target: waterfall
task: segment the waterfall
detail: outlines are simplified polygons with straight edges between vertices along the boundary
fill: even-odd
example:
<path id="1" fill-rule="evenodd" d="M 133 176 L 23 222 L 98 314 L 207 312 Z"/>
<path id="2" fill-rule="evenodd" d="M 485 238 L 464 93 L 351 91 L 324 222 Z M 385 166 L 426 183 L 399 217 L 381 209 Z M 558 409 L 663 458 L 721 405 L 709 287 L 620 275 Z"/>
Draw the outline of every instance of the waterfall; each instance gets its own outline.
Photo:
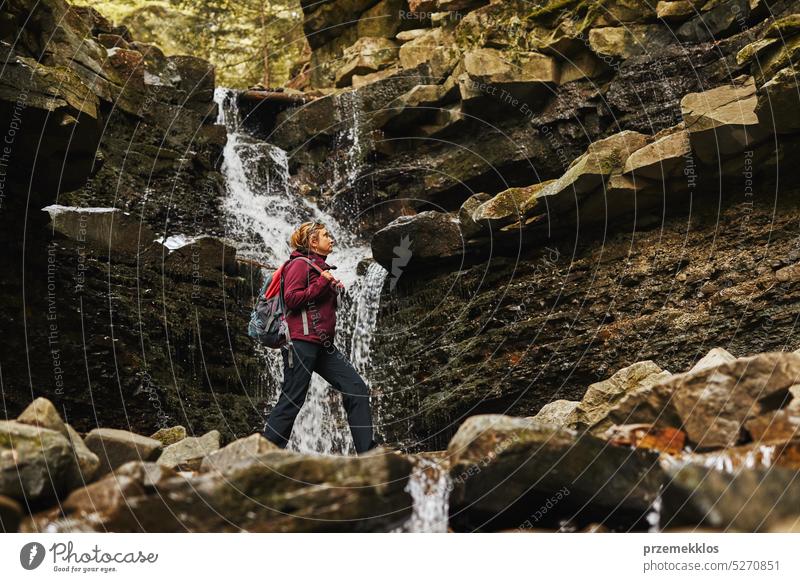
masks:
<path id="1" fill-rule="evenodd" d="M 451 482 L 446 468 L 434 460 L 423 457 L 417 457 L 406 490 L 411 495 L 413 503 L 412 514 L 408 521 L 396 530 L 395 533 L 406 532 L 446 533 L 448 529 L 448 514 L 449 506 L 448 499 Z"/>
<path id="2" fill-rule="evenodd" d="M 364 276 L 357 275 L 360 263 L 371 257 L 371 250 L 329 214 L 298 193 L 292 184 L 287 153 L 278 147 L 255 138 L 242 131 L 236 91 L 218 87 L 215 92 L 215 100 L 219 107 L 219 122 L 227 128 L 227 141 L 223 154 L 222 172 L 226 182 L 227 194 L 223 206 L 225 219 L 226 237 L 235 242 L 240 256 L 244 256 L 275 267 L 287 258 L 291 250 L 288 244 L 290 234 L 300 222 L 313 219 L 323 221 L 336 239 L 336 246 L 328 262 L 337 266 L 336 277 L 345 284 L 347 296 L 337 312 L 337 329 L 335 343 L 343 353 L 352 355 L 354 364 L 368 384 L 369 344 L 374 331 L 380 293 L 386 273 L 379 265 L 372 263 Z M 354 448 L 339 394 L 318 375 L 314 373 L 306 401 L 295 422 L 289 448 L 300 452 L 330 454 L 354 454 Z M 278 350 L 265 350 L 265 380 L 269 393 L 268 410 L 277 400 L 282 380 L 282 359 Z M 374 411 L 373 420 L 377 425 L 377 415 Z"/>

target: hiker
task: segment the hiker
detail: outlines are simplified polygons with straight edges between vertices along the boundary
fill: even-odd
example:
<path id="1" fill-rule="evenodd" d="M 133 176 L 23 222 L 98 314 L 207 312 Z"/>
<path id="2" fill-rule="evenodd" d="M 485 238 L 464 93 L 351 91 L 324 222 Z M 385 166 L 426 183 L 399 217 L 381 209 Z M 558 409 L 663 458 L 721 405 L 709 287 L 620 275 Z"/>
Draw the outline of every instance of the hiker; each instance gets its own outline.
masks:
<path id="1" fill-rule="evenodd" d="M 334 240 L 321 222 L 304 222 L 291 234 L 290 243 L 293 250 L 283 270 L 284 284 L 284 303 L 288 311 L 286 318 L 292 343 L 281 347 L 284 369 L 284 376 L 280 396 L 265 425 L 264 436 L 283 449 L 287 446 L 296 417 L 305 401 L 313 372 L 317 373 L 341 393 L 356 451 L 358 455 L 378 446 L 373 439 L 373 428 L 370 409 L 368 387 L 353 366 L 334 344 L 337 305 L 345 286 L 329 272 L 334 267 L 325 262 L 334 245 Z M 319 267 L 320 271 L 297 257 L 305 257 Z"/>

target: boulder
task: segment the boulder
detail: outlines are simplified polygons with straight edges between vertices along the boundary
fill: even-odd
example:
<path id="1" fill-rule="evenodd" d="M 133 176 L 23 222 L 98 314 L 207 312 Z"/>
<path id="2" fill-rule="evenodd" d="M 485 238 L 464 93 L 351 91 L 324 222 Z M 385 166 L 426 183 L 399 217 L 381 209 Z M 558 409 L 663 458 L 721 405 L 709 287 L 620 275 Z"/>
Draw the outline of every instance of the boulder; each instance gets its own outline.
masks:
<path id="1" fill-rule="evenodd" d="M 719 40 L 739 30 L 742 25 L 741 22 L 746 22 L 750 9 L 749 0 L 724 0 L 720 2 L 709 2 L 702 8 L 702 12 L 682 24 L 674 33 L 680 41 L 689 43 L 714 41 Z"/>
<path id="2" fill-rule="evenodd" d="M 686 436 L 684 432 L 672 427 L 659 427 L 649 423 L 640 423 L 627 425 L 614 425 L 605 431 L 603 438 L 614 445 L 625 446 L 662 452 L 673 455 L 678 455 L 683 452 Z"/>
<path id="3" fill-rule="evenodd" d="M 566 172 L 559 178 L 550 182 L 537 193 L 538 202 L 546 202 L 547 212 L 557 214 L 568 208 L 574 209 L 576 199 L 601 187 L 612 173 L 620 171 L 631 154 L 646 145 L 648 140 L 646 135 L 627 130 L 590 144 L 585 153 L 573 161 Z"/>
<path id="4" fill-rule="evenodd" d="M 659 47 L 670 42 L 672 35 L 664 26 L 644 24 L 633 24 L 624 26 L 592 28 L 589 32 L 589 45 L 598 56 L 624 60 L 638 55 L 651 53 Z"/>
<path id="5" fill-rule="evenodd" d="M 755 84 L 752 77 L 740 78 L 736 79 L 734 84 L 722 86 L 700 93 L 689 93 L 681 99 L 680 105 L 686 129 L 689 133 L 692 149 L 700 160 L 706 163 L 716 163 L 719 157 L 725 157 L 750 149 L 766 135 L 766 128 L 760 123 L 755 111 L 757 100 Z"/>
<path id="6" fill-rule="evenodd" d="M 588 429 L 595 435 L 601 435 L 613 424 L 623 425 L 635 422 L 648 422 L 651 418 L 642 418 L 643 412 L 633 405 L 634 401 L 638 402 L 645 399 L 645 395 L 651 391 L 653 386 L 670 376 L 669 372 L 663 370 L 651 360 L 635 363 L 618 371 L 608 379 L 589 386 L 584 396 L 571 415 L 566 418 L 568 426 L 579 429 Z M 625 399 L 625 406 L 620 405 Z"/>
<path id="7" fill-rule="evenodd" d="M 160 441 L 164 447 L 171 445 L 187 437 L 186 428 L 182 426 L 178 425 L 179 426 L 161 428 L 155 433 L 150 436 L 150 438 Z"/>
<path id="8" fill-rule="evenodd" d="M 5 533 L 13 533 L 17 532 L 23 513 L 22 507 L 18 502 L 11 498 L 0 494 L 0 532 Z"/>
<path id="9" fill-rule="evenodd" d="M 202 460 L 200 471 L 205 472 L 213 470 L 224 473 L 232 467 L 243 460 L 258 456 L 269 451 L 277 450 L 280 448 L 259 433 L 255 433 L 247 437 L 232 442 L 225 447 L 209 454 Z"/>
<path id="10" fill-rule="evenodd" d="M 716 347 L 718 348 L 713 348 L 690 369 L 689 372 L 696 372 L 710 368 L 715 368 L 722 364 L 731 362 L 737 359 L 732 354 L 723 348 Z"/>
<path id="11" fill-rule="evenodd" d="M 778 133 L 792 133 L 800 131 L 800 120 L 797 112 L 800 107 L 800 98 L 797 87 L 798 72 L 794 67 L 788 67 L 778 71 L 775 75 L 759 88 L 755 112 L 760 122 L 765 126 Z"/>
<path id="12" fill-rule="evenodd" d="M 41 501 L 53 501 L 64 492 L 66 483 L 74 469 L 72 451 L 69 441 L 64 435 L 57 431 L 11 421 L 0 421 L 0 494 L 27 503 L 37 503 Z"/>
<path id="13" fill-rule="evenodd" d="M 400 15 L 406 8 L 406 0 L 381 0 L 362 14 L 357 23 L 357 34 L 359 38 L 371 37 L 394 38 L 403 23 L 403 21 Z"/>
<path id="14" fill-rule="evenodd" d="M 355 44 L 347 49 L 343 57 L 344 64 L 336 71 L 335 78 L 336 87 L 344 87 L 350 84 L 354 75 L 364 75 L 382 70 L 397 60 L 398 56 L 398 45 L 388 38 L 374 37 L 364 37 L 358 39 Z"/>
<path id="15" fill-rule="evenodd" d="M 681 175 L 686 164 L 687 157 L 691 155 L 691 148 L 688 131 L 679 131 L 667 135 L 637 150 L 630 155 L 625 163 L 623 172 L 648 179 L 664 181 L 676 176 Z"/>
<path id="16" fill-rule="evenodd" d="M 130 255 L 137 255 L 152 246 L 155 236 L 151 229 L 138 218 L 117 208 L 83 208 L 58 205 L 51 205 L 42 209 L 50 214 L 51 222 L 50 227 L 67 238 L 80 243 L 85 242 L 99 253 Z"/>
<path id="17" fill-rule="evenodd" d="M 700 4 L 695 0 L 678 0 L 668 1 L 660 0 L 656 6 L 656 13 L 658 18 L 670 23 L 679 22 L 683 21 L 696 14 L 695 4 Z"/>
<path id="18" fill-rule="evenodd" d="M 92 452 L 87 446 L 84 441 L 74 428 L 68 424 L 65 424 L 72 450 L 75 469 L 72 473 L 66 484 L 68 490 L 79 488 L 91 482 L 97 473 L 100 463 L 99 457 Z"/>
<path id="19" fill-rule="evenodd" d="M 509 55 L 497 49 L 487 48 L 479 48 L 465 54 L 459 69 L 458 82 L 462 101 L 484 103 L 488 97 L 497 100 L 501 106 L 513 111 L 521 107 L 520 101 L 525 102 L 529 110 L 537 110 L 546 96 L 551 94 L 550 88 L 559 83 L 559 70 L 557 61 L 553 57 L 537 52 L 523 52 L 515 54 L 513 62 Z"/>
<path id="20" fill-rule="evenodd" d="M 775 524 L 788 518 L 800 518 L 800 482 L 797 478 L 797 472 L 779 467 L 763 468 L 751 468 L 743 467 L 732 472 L 720 471 L 690 463 L 665 463 L 665 470 L 669 477 L 663 496 L 661 526 L 703 526 L 731 532 L 753 532 L 766 531 Z"/>
<path id="21" fill-rule="evenodd" d="M 219 449 L 220 434 L 218 430 L 213 430 L 199 437 L 187 437 L 175 443 L 165 447 L 158 460 L 158 464 L 179 470 L 194 470 L 199 469 L 201 462 L 205 456 Z"/>
<path id="22" fill-rule="evenodd" d="M 542 525 L 557 526 L 562 519 L 581 525 L 599 521 L 611 526 L 632 527 L 641 521 L 656 498 L 662 479 L 656 455 L 614 446 L 592 436 L 527 419 L 496 415 L 477 415 L 467 419 L 447 446 L 453 487 L 449 500 L 451 526 L 460 531 L 494 530 L 517 526 L 541 507 L 549 503 L 549 510 L 541 521 Z M 553 492 L 566 489 L 566 496 L 556 502 L 551 499 Z"/>
<path id="23" fill-rule="evenodd" d="M 745 422 L 755 417 L 783 406 L 790 397 L 788 389 L 794 385 L 800 383 L 800 356 L 791 353 L 775 352 L 724 362 L 716 366 L 674 375 L 659 386 L 673 395 L 672 401 L 690 441 L 699 449 L 706 449 L 735 446 L 739 441 Z"/>
<path id="24" fill-rule="evenodd" d="M 792 410 L 786 409 L 771 411 L 753 418 L 745 422 L 745 427 L 753 440 L 763 444 L 777 444 L 787 442 L 800 436 L 800 415 L 797 410 Z"/>
<path id="25" fill-rule="evenodd" d="M 225 467 L 225 473 L 212 471 L 187 478 L 168 469 L 149 463 L 130 463 L 120 468 L 120 474 L 111 475 L 87 488 L 72 494 L 62 513 L 57 510 L 37 514 L 22 526 L 24 531 L 201 532 L 388 531 L 403 523 L 411 514 L 412 499 L 405 490 L 412 467 L 408 459 L 397 454 L 373 455 L 354 457 L 303 455 L 281 450 L 242 457 L 240 461 Z"/>
<path id="26" fill-rule="evenodd" d="M 463 202 L 458 212 L 458 216 L 461 232 L 464 238 L 468 239 L 480 233 L 483 229 L 485 225 L 475 222 L 472 217 L 473 214 L 481 204 L 491 199 L 491 195 L 486 193 L 478 193 L 472 195 Z"/>
<path id="27" fill-rule="evenodd" d="M 450 214 L 434 211 L 425 211 L 412 216 L 400 216 L 385 227 L 376 232 L 371 241 L 372 252 L 374 259 L 391 273 L 412 264 L 418 265 L 429 262 L 436 262 L 454 258 L 463 254 L 464 247 L 458 219 Z"/>
<path id="28" fill-rule="evenodd" d="M 443 28 L 433 28 L 400 46 L 398 56 L 400 66 L 405 70 L 413 70 L 424 64 L 429 75 L 435 79 L 441 80 L 451 73 L 456 65 L 461 53 L 456 45 L 452 34 Z"/>
<path id="29" fill-rule="evenodd" d="M 491 228 L 496 228 L 520 221 L 522 217 L 527 216 L 536 205 L 536 196 L 548 183 L 539 183 L 531 186 L 510 188 L 502 191 L 487 201 L 481 204 L 473 213 L 471 219 L 478 224 L 484 223 Z"/>
<path id="30" fill-rule="evenodd" d="M 561 399 L 549 403 L 542 407 L 538 413 L 531 418 L 538 423 L 547 424 L 552 424 L 558 426 L 567 426 L 568 420 L 580 402 Z"/>
<path id="31" fill-rule="evenodd" d="M 69 435 L 65 424 L 52 402 L 45 398 L 39 397 L 29 404 L 17 418 L 17 422 L 48 429 L 56 431 L 69 438 Z"/>
<path id="32" fill-rule="evenodd" d="M 160 441 L 120 429 L 95 428 L 85 438 L 86 445 L 100 460 L 100 466 L 96 475 L 103 475 L 130 461 L 155 461 L 161 453 L 162 445 Z"/>

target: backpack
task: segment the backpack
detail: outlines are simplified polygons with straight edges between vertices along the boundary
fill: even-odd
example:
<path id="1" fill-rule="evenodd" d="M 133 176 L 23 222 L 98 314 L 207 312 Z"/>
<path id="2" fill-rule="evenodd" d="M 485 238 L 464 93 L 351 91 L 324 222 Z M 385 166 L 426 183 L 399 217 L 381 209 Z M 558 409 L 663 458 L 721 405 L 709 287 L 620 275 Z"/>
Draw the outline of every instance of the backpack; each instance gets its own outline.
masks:
<path id="1" fill-rule="evenodd" d="M 248 335 L 267 347 L 274 349 L 279 349 L 285 346 L 291 347 L 291 339 L 287 323 L 285 318 L 289 311 L 286 309 L 283 297 L 284 293 L 283 274 L 286 267 L 292 259 L 284 263 L 266 278 L 259 292 L 248 326 Z M 317 265 L 304 257 L 296 257 L 307 262 L 318 271 L 322 272 Z M 288 354 L 290 367 L 293 366 L 291 348 Z"/>

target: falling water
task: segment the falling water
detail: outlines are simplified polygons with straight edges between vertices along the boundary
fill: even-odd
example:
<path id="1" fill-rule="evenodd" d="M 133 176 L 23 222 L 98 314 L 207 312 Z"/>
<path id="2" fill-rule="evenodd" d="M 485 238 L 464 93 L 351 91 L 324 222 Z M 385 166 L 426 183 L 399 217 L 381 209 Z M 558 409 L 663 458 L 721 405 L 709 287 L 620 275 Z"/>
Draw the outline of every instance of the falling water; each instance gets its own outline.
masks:
<path id="1" fill-rule="evenodd" d="M 446 468 L 433 460 L 422 457 L 417 457 L 406 490 L 411 495 L 413 502 L 412 514 L 408 521 L 395 532 L 411 532 L 444 533 L 448 531 L 448 512 L 449 506 L 448 499 L 451 482 Z"/>
<path id="2" fill-rule="evenodd" d="M 371 256 L 369 247 L 361 243 L 332 216 L 298 193 L 292 185 L 286 151 L 252 137 L 240 129 L 241 121 L 236 102 L 237 94 L 230 89 L 218 88 L 214 93 L 220 112 L 218 122 L 226 126 L 228 134 L 223 154 L 222 171 L 226 179 L 227 195 L 223 207 L 226 218 L 226 236 L 237 242 L 238 254 L 275 267 L 287 258 L 290 252 L 288 241 L 291 233 L 300 222 L 314 219 L 323 221 L 336 238 L 336 246 L 328 263 L 337 266 L 336 277 L 344 283 L 350 297 L 338 311 L 335 343 L 342 351 L 353 355 L 355 365 L 363 375 L 368 369 L 370 341 L 377 315 L 378 301 L 385 271 L 375 264 L 369 268 L 366 277 L 359 277 L 356 272 L 360 262 Z M 314 374 L 305 404 L 295 423 L 289 448 L 303 452 L 330 454 L 352 454 L 354 449 L 339 395 L 320 377 Z M 276 350 L 267 350 L 265 372 L 271 390 L 269 410 L 277 400 L 282 378 L 281 354 Z M 358 147 L 357 130 L 352 137 Z"/>

